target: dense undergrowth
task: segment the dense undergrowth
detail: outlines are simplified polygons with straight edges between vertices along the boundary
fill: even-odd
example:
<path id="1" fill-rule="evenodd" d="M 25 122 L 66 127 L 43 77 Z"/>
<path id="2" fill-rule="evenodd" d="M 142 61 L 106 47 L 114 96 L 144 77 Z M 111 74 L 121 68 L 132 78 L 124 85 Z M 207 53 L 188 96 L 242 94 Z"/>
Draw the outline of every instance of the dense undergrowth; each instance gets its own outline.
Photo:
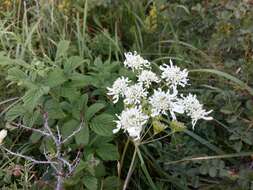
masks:
<path id="1" fill-rule="evenodd" d="M 65 180 L 65 189 L 102 189 L 106 190 L 121 189 L 127 174 L 135 147 L 129 142 L 124 134 L 111 134 L 114 126 L 115 113 L 119 113 L 123 105 L 112 105 L 106 89 L 120 76 L 134 77 L 122 64 L 125 52 L 136 51 L 151 61 L 154 68 L 173 59 L 174 64 L 189 70 L 190 86 L 184 92 L 197 94 L 208 110 L 212 110 L 213 121 L 199 121 L 193 132 L 190 121 L 183 119 L 186 129 L 182 130 L 172 125 L 155 136 L 157 138 L 164 136 L 172 129 L 178 131 L 169 137 L 140 146 L 140 158 L 135 160 L 133 173 L 127 189 L 184 189 L 223 190 L 227 189 L 240 190 L 252 190 L 253 172 L 252 167 L 253 143 L 253 2 L 249 0 L 191 0 L 152 0 L 148 1 L 102 0 L 64 0 L 60 1 L 46 0 L 38 1 L 0 0 L 0 51 L 1 79 L 0 83 L 1 93 L 0 104 L 1 128 L 8 129 L 8 134 L 4 141 L 4 146 L 14 151 L 40 159 L 44 159 L 43 146 L 47 147 L 49 155 L 53 158 L 56 152 L 52 142 L 28 130 L 18 129 L 15 124 L 22 124 L 28 127 L 39 128 L 43 123 L 43 113 L 48 113 L 50 125 L 58 125 L 63 137 L 67 137 L 83 120 L 86 126 L 76 136 L 64 145 L 66 156 L 69 160 L 73 160 L 77 152 L 81 153 L 80 162 L 75 172 Z M 0 189 L 53 189 L 55 181 L 54 174 L 51 168 L 46 165 L 37 165 L 6 153 L 1 148 L 0 181 Z"/>

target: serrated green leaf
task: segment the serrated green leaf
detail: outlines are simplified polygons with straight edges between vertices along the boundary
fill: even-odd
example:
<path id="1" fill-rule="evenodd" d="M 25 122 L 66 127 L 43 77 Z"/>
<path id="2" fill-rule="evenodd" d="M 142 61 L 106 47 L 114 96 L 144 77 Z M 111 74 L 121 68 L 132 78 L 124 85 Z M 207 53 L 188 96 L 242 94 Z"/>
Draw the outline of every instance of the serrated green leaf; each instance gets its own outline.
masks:
<path id="1" fill-rule="evenodd" d="M 55 69 L 49 72 L 45 82 L 44 83 L 45 86 L 48 86 L 52 88 L 60 85 L 64 83 L 67 79 L 64 74 L 63 70 L 61 69 L 55 68 Z"/>
<path id="2" fill-rule="evenodd" d="M 90 63 L 88 62 L 91 60 L 84 59 L 81 57 L 77 56 L 73 56 L 69 58 L 64 65 L 64 71 L 67 73 L 69 73 L 82 65 L 86 62 Z"/>
<path id="3" fill-rule="evenodd" d="M 5 116 L 5 119 L 10 122 L 11 121 L 12 121 L 19 117 L 20 116 L 21 116 L 26 112 L 23 106 L 18 104 L 18 105 L 15 106 L 8 110 Z"/>
<path id="4" fill-rule="evenodd" d="M 79 73 L 74 73 L 70 78 L 73 84 L 73 87 L 84 87 L 90 85 L 94 84 L 92 83 L 97 83 L 97 80 L 90 76 L 81 74 Z"/>
<path id="5" fill-rule="evenodd" d="M 37 121 L 41 114 L 38 110 L 32 111 L 27 110 L 23 115 L 23 124 L 28 127 L 32 127 L 36 121 Z"/>
<path id="6" fill-rule="evenodd" d="M 103 182 L 103 190 L 115 190 L 119 189 L 120 185 L 120 182 L 118 177 L 116 176 L 110 176 L 106 178 Z"/>
<path id="7" fill-rule="evenodd" d="M 23 102 L 24 102 L 24 106 L 31 110 L 34 109 L 34 108 L 38 103 L 41 97 L 49 92 L 50 88 L 48 87 L 43 86 L 41 87 L 33 88 L 28 90 L 22 98 Z"/>
<path id="8" fill-rule="evenodd" d="M 14 67 L 8 70 L 8 75 L 6 79 L 12 81 L 18 82 L 23 81 L 28 79 L 28 76 L 20 69 L 16 67 Z"/>
<path id="9" fill-rule="evenodd" d="M 106 172 L 107 174 L 106 169 L 104 165 L 103 162 L 100 162 L 95 168 L 95 176 L 100 178 L 101 177 L 106 176 Z"/>
<path id="10" fill-rule="evenodd" d="M 10 58 L 5 55 L 5 52 L 1 51 L 0 54 L 0 65 L 2 66 L 11 65 L 9 64 L 14 64 L 15 62 L 16 61 Z"/>
<path id="11" fill-rule="evenodd" d="M 88 167 L 88 163 L 82 160 L 80 160 L 80 161 L 75 171 L 74 170 L 74 175 L 79 173 L 87 169 Z"/>
<path id="12" fill-rule="evenodd" d="M 86 121 L 89 121 L 94 115 L 105 107 L 105 105 L 101 103 L 94 103 L 96 104 L 91 104 L 93 105 L 89 106 L 85 114 L 85 116 L 84 116 Z"/>
<path id="13" fill-rule="evenodd" d="M 63 124 L 64 125 L 60 127 L 60 128 L 63 138 L 65 138 L 71 134 L 80 126 L 80 122 L 79 122 L 76 120 L 72 119 L 68 121 Z"/>
<path id="14" fill-rule="evenodd" d="M 78 89 L 74 87 L 68 86 L 63 85 L 61 89 L 60 87 L 60 93 L 59 95 L 66 98 L 71 102 L 75 101 L 76 100 L 77 100 L 80 95 L 80 90 L 78 90 Z"/>
<path id="15" fill-rule="evenodd" d="M 83 94 L 78 100 L 78 109 L 81 110 L 85 110 L 87 106 L 89 96 L 88 98 L 88 94 Z"/>
<path id="16" fill-rule="evenodd" d="M 83 181 L 83 183 L 88 190 L 96 190 L 98 187 L 98 183 L 97 179 L 93 176 L 84 176 Z"/>
<path id="17" fill-rule="evenodd" d="M 104 144 L 97 148 L 96 152 L 101 158 L 102 159 L 106 161 L 114 160 L 118 160 L 119 158 L 119 154 L 116 146 L 112 144 L 106 143 L 108 144 Z"/>
<path id="18" fill-rule="evenodd" d="M 103 136 L 111 136 L 113 135 L 112 131 L 115 127 L 115 122 L 112 120 L 114 119 L 112 115 L 108 114 L 101 114 L 95 117 L 91 120 L 90 125 L 91 129 L 97 134 Z"/>
<path id="19" fill-rule="evenodd" d="M 31 136 L 30 137 L 30 141 L 34 144 L 38 142 L 42 136 L 40 133 L 33 132 Z"/>
<path id="20" fill-rule="evenodd" d="M 92 142 L 89 144 L 92 145 L 95 147 L 99 147 L 101 144 L 105 144 L 113 141 L 113 136 L 108 136 L 110 137 L 106 136 L 101 136 L 97 135 L 96 138 L 92 139 Z"/>
<path id="21" fill-rule="evenodd" d="M 80 132 L 75 135 L 75 140 L 78 145 L 87 145 L 89 142 L 89 130 L 88 126 L 86 126 L 84 125 Z"/>
<path id="22" fill-rule="evenodd" d="M 88 99 L 88 95 L 86 94 L 82 94 L 84 95 L 80 96 L 74 100 L 73 99 L 72 106 L 71 110 L 69 110 L 72 114 L 72 115 L 75 119 L 80 120 L 80 118 L 83 119 L 84 115 L 87 105 Z"/>
<path id="23" fill-rule="evenodd" d="M 45 111 L 48 112 L 49 118 L 52 119 L 61 119 L 65 117 L 65 114 L 62 109 L 60 103 L 55 100 L 51 99 L 47 101 L 46 100 L 44 107 Z"/>

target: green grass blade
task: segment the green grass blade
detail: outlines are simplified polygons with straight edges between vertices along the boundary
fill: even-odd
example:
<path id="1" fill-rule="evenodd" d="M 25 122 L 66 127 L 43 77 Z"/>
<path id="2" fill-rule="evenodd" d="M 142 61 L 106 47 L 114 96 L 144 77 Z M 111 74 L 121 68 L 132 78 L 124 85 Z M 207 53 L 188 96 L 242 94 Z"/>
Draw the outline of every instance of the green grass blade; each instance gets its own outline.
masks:
<path id="1" fill-rule="evenodd" d="M 150 175 L 149 174 L 149 173 L 146 167 L 145 163 L 143 159 L 140 151 L 138 147 L 136 147 L 138 156 L 141 162 L 141 167 L 147 179 L 150 184 L 151 188 L 154 190 L 158 190 L 153 181 Z"/>
<path id="2" fill-rule="evenodd" d="M 203 160 L 216 159 L 226 159 L 230 158 L 241 157 L 252 156 L 253 154 L 253 152 L 241 152 L 239 153 L 227 154 L 211 156 L 205 156 L 189 158 L 185 158 L 180 160 L 167 162 L 165 163 L 166 165 L 177 164 L 182 162 L 195 161 Z"/>
<path id="3" fill-rule="evenodd" d="M 191 131 L 187 129 L 185 129 L 184 132 L 185 133 L 193 138 L 199 142 L 203 145 L 204 145 L 210 149 L 211 150 L 217 153 L 218 154 L 225 154 L 225 152 L 221 150 L 221 149 L 214 145 L 209 142 L 203 138 Z"/>
<path id="4" fill-rule="evenodd" d="M 253 95 L 253 88 L 249 87 L 247 84 L 235 77 L 227 73 L 220 71 L 212 69 L 197 69 L 193 70 L 190 70 L 190 72 L 203 72 L 207 73 L 214 74 L 232 81 L 242 88 L 246 90 L 252 95 Z"/>
<path id="5" fill-rule="evenodd" d="M 167 181 L 173 185 L 174 186 L 178 188 L 176 189 L 184 190 L 188 190 L 188 188 L 184 185 L 179 182 L 181 182 L 178 178 L 171 176 L 166 172 L 163 171 L 163 170 L 157 162 L 157 160 L 153 157 L 152 153 L 149 152 L 146 146 L 141 146 L 141 147 L 143 151 L 144 152 L 143 157 L 145 157 L 145 159 L 150 161 L 150 163 L 155 171 L 162 177 L 166 178 L 166 182 Z"/>

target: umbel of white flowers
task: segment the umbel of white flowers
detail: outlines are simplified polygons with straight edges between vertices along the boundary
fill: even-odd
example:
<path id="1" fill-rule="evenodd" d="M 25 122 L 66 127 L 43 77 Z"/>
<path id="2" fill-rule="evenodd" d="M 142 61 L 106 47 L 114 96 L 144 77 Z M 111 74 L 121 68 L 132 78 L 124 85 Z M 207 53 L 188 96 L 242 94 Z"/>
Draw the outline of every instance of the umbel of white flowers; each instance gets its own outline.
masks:
<path id="1" fill-rule="evenodd" d="M 196 123 L 199 119 L 212 120 L 212 117 L 208 116 L 213 110 L 206 111 L 197 99 L 196 95 L 189 94 L 186 96 L 179 94 L 177 89 L 180 87 L 185 87 L 189 85 L 188 72 L 186 69 L 181 69 L 173 64 L 171 60 L 169 65 L 165 64 L 160 66 L 161 75 L 158 75 L 151 70 L 150 62 L 139 55 L 136 52 L 132 53 L 130 52 L 125 54 L 124 66 L 132 70 L 136 75 L 136 80 L 132 81 L 127 78 L 122 76 L 115 80 L 115 81 L 111 88 L 108 88 L 108 95 L 111 96 L 114 104 L 118 102 L 121 97 L 125 108 L 120 115 L 116 115 L 118 119 L 116 122 L 117 126 L 113 131 L 113 133 L 117 133 L 121 129 L 128 133 L 129 136 L 135 140 L 140 139 L 144 127 L 150 119 L 155 119 L 164 115 L 169 116 L 173 121 L 177 120 L 176 114 L 184 114 L 192 119 L 192 127 L 194 128 Z"/>

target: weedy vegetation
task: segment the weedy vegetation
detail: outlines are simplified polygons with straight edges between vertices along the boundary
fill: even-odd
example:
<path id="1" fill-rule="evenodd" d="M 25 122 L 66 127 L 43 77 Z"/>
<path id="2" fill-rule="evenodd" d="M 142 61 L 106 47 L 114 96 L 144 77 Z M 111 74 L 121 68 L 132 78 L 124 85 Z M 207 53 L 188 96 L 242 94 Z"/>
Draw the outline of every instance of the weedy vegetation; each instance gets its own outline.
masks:
<path id="1" fill-rule="evenodd" d="M 32 1 L 20 0 L 0 0 L 0 86 L 1 90 L 0 107 L 0 189 L 7 190 L 53 189 L 60 190 L 117 190 L 121 189 L 184 190 L 249 190 L 253 188 L 253 28 L 253 2 L 249 0 L 148 0 L 131 1 L 127 0 L 36 0 Z"/>

